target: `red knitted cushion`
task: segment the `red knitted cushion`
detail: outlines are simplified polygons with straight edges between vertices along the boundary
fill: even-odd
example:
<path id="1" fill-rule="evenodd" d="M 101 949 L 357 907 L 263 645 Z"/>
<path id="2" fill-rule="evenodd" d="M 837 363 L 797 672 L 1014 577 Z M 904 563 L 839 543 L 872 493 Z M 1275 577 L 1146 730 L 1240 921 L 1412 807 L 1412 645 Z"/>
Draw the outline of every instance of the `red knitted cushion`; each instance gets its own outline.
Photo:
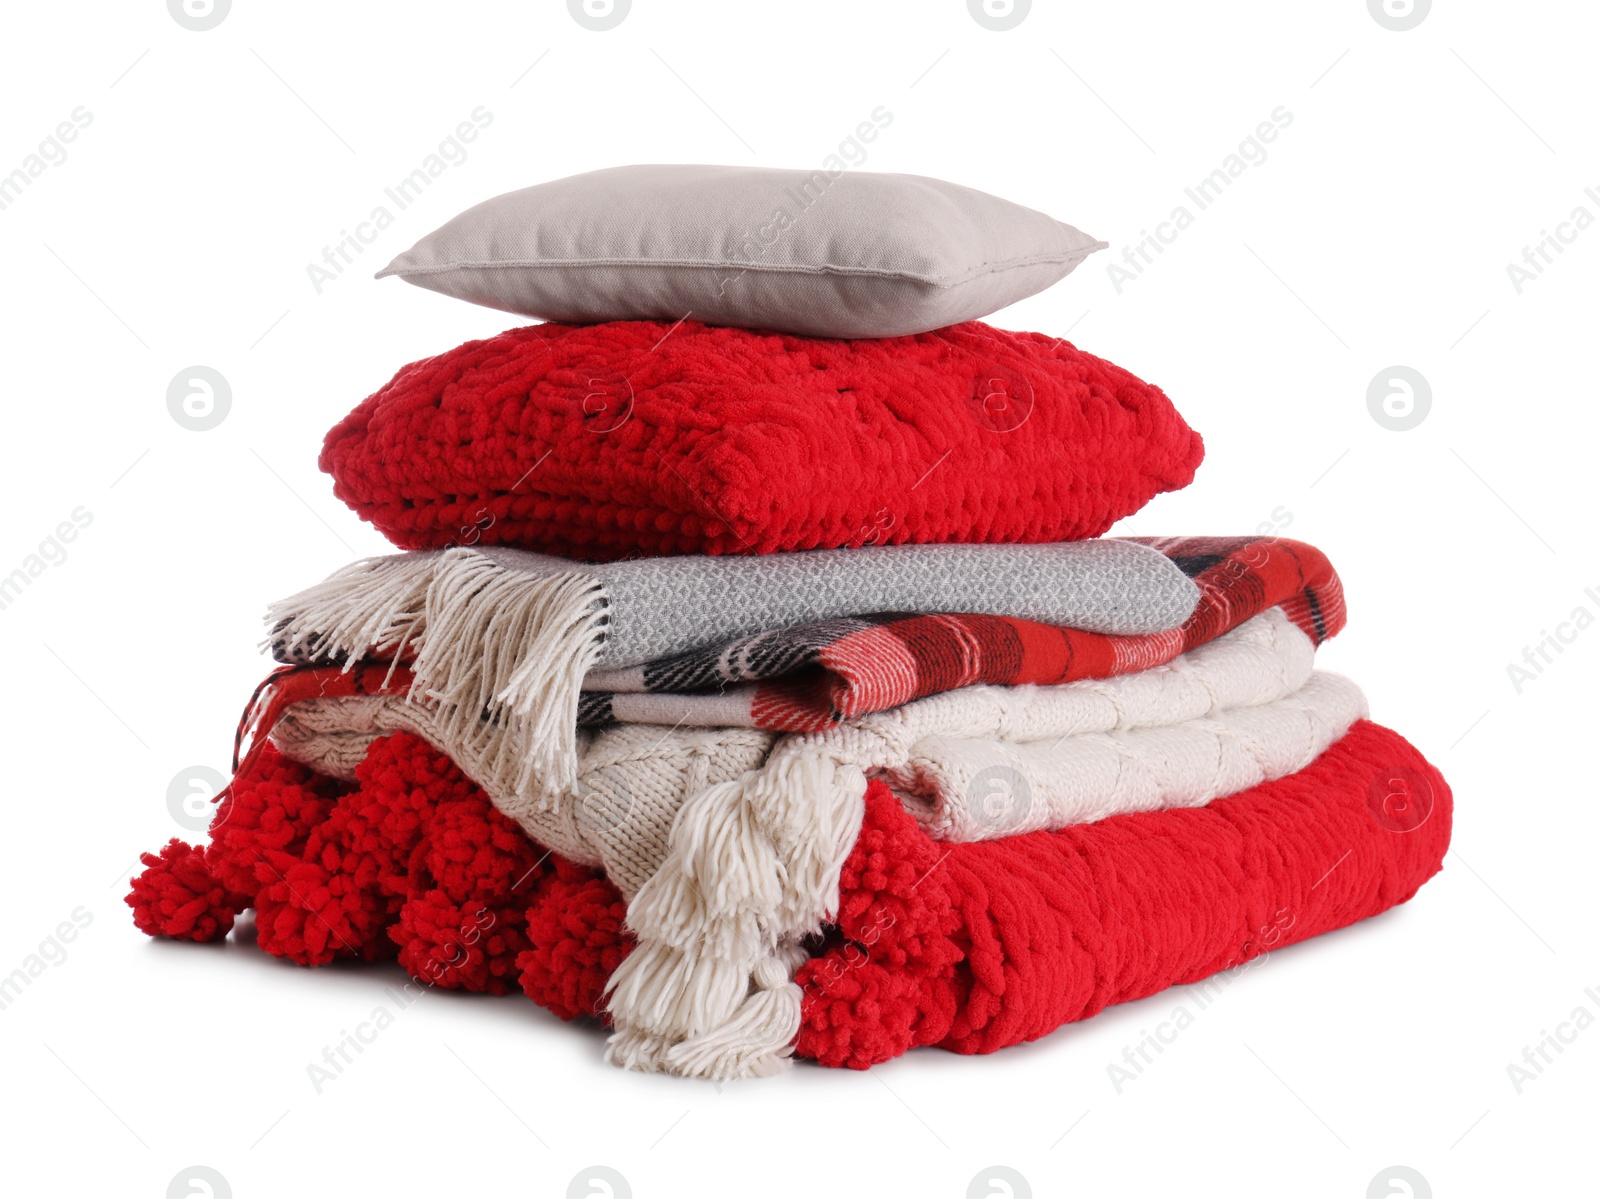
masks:
<path id="1" fill-rule="evenodd" d="M 320 461 L 341 499 L 403 549 L 501 543 L 586 559 L 693 553 L 753 553 L 885 543 L 1058 541 L 1098 536 L 1160 492 L 1190 483 L 1203 446 L 1160 390 L 1064 341 L 969 322 L 927 334 L 877 340 L 827 340 L 710 326 L 639 321 L 580 326 L 545 324 L 516 329 L 407 366 L 328 433 Z"/>

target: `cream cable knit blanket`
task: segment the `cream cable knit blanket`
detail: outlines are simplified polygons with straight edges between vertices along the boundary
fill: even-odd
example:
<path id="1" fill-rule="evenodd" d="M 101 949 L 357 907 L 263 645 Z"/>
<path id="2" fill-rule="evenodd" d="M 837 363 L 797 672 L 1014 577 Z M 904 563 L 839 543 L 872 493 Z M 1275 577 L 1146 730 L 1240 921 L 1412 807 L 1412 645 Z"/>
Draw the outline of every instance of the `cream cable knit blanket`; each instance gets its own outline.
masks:
<path id="1" fill-rule="evenodd" d="M 1161 667 L 1134 675 L 1054 687 L 972 688 L 940 695 L 811 736 L 780 736 L 755 730 L 684 730 L 631 724 L 581 736 L 579 788 L 553 807 L 542 798 L 484 788 L 535 840 L 566 856 L 603 867 L 629 900 L 629 922 L 640 943 L 611 981 L 612 1060 L 629 1066 L 711 1078 L 759 1075 L 783 1068 L 800 1022 L 800 991 L 790 980 L 805 955 L 799 942 L 829 919 L 837 905 L 839 872 L 858 832 L 867 777 L 882 777 L 936 839 L 973 840 L 1100 819 L 1119 812 L 1199 804 L 1302 769 L 1367 712 L 1361 691 L 1339 676 L 1313 671 L 1311 641 L 1277 609 Z M 470 778 L 485 779 L 472 744 L 450 737 L 426 702 L 394 695 L 305 701 L 288 709 L 271 734 L 281 751 L 327 773 L 350 778 L 373 738 L 398 730 L 413 731 L 453 757 Z"/>

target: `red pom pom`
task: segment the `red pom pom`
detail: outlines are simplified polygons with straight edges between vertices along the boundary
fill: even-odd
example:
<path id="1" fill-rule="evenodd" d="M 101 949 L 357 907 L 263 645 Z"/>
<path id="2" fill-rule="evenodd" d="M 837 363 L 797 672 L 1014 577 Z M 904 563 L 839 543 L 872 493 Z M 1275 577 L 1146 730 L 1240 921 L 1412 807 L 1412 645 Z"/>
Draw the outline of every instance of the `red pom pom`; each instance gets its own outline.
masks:
<path id="1" fill-rule="evenodd" d="M 361 815 L 370 822 L 375 839 L 398 861 L 407 862 L 421 847 L 428 823 L 440 807 L 483 794 L 450 759 L 417 736 L 401 732 L 374 740 L 361 764 L 356 767 Z"/>
<path id="2" fill-rule="evenodd" d="M 231 890 L 253 896 L 260 886 L 273 880 L 272 872 L 258 878 L 257 866 L 269 852 L 300 858 L 311 831 L 326 819 L 337 798 L 349 787 L 282 756 L 270 743 L 263 747 L 249 774 L 236 777 L 227 790 L 213 820 L 207 860 L 212 870 Z"/>
<path id="3" fill-rule="evenodd" d="M 608 979 L 635 945 L 625 928 L 626 904 L 617 888 L 597 871 L 556 858 L 553 872 L 540 882 L 527 913 L 527 935 L 531 948 L 518 957 L 521 986 L 528 997 L 567 1021 L 584 1016 L 603 1016 L 603 992 Z"/>
<path id="4" fill-rule="evenodd" d="M 864 1069 L 944 1036 L 956 1012 L 953 984 L 963 952 L 953 935 L 959 931 L 960 916 L 941 877 L 936 877 L 945 850 L 928 840 L 883 783 L 875 781 L 868 789 L 862 829 L 841 873 L 839 917 L 829 948 L 800 967 L 795 980 L 803 988 L 802 1025 L 795 1051 L 824 1065 Z"/>
<path id="5" fill-rule="evenodd" d="M 521 911 L 514 907 L 494 907 L 473 901 L 459 906 L 441 891 L 435 890 L 410 898 L 401 910 L 398 922 L 388 933 L 399 947 L 399 963 L 419 982 L 444 988 L 504 995 L 514 988 L 518 955 L 527 947 Z"/>
<path id="6" fill-rule="evenodd" d="M 262 872 L 282 870 L 278 880 L 264 887 L 256 896 L 258 943 L 264 951 L 306 965 L 321 965 L 339 958 L 355 958 L 370 961 L 393 956 L 393 947 L 382 934 L 392 914 L 391 904 L 373 890 L 358 885 L 349 875 L 329 873 L 317 862 L 291 862 L 280 856 L 261 862 Z"/>
<path id="7" fill-rule="evenodd" d="M 899 1056 L 918 1043 L 917 1032 L 927 1000 L 927 990 L 920 975 L 902 970 L 892 971 L 871 960 L 852 944 L 805 962 L 796 978 L 805 992 L 796 1052 L 825 1066 L 864 1069 Z"/>
<path id="8" fill-rule="evenodd" d="M 355 787 L 315 773 L 266 745 L 249 771 L 233 782 L 212 825 L 213 845 L 205 852 L 174 841 L 137 881 L 129 900 L 140 928 L 152 934 L 208 940 L 225 935 L 236 913 L 254 901 L 261 949 L 305 965 L 398 957 L 404 968 L 425 984 L 504 995 L 518 986 L 565 1017 L 597 1013 L 604 984 L 631 947 L 621 895 L 598 872 L 560 860 L 529 839 L 451 760 L 411 733 L 376 738 L 358 769 Z M 527 937 L 526 897 L 555 882 L 537 905 L 542 940 L 534 945 Z"/>
<path id="9" fill-rule="evenodd" d="M 135 925 L 148 935 L 205 942 L 223 939 L 231 928 L 236 914 L 248 905 L 248 897 L 229 891 L 208 868 L 203 850 L 173 838 L 157 855 L 146 853 L 139 858 L 145 869 L 132 880 L 132 889 L 124 901 L 133 909 Z"/>
<path id="10" fill-rule="evenodd" d="M 471 797 L 439 808 L 428 826 L 424 862 L 436 888 L 458 903 L 473 901 L 499 904 L 514 894 L 527 894 L 549 866 L 543 862 L 550 856 L 533 843 L 516 823 L 500 813 L 480 790 Z"/>

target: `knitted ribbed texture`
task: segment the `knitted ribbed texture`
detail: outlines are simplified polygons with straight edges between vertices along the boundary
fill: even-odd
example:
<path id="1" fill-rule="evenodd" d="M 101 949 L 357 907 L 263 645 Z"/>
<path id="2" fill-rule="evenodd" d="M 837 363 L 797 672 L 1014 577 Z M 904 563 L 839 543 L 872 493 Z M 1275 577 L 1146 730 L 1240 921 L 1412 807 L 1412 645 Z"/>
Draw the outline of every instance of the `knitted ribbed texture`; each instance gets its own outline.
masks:
<path id="1" fill-rule="evenodd" d="M 759 333 L 686 321 L 521 327 L 409 365 L 329 432 L 320 461 L 341 499 L 403 549 L 502 544 L 597 560 L 635 555 L 714 554 L 933 542 L 1055 542 L 1098 536 L 1156 494 L 1188 485 L 1202 456 L 1201 442 L 1160 390 L 1056 337 L 998 330 L 974 321 L 918 336 L 844 341 Z"/>
<path id="2" fill-rule="evenodd" d="M 800 969 L 805 1014 L 796 1052 L 826 1064 L 866 1068 L 921 1044 L 979 1054 L 1030 1040 L 1106 1007 L 1229 971 L 1205 986 L 1211 998 L 1259 954 L 1367 918 L 1409 899 L 1441 866 L 1451 833 L 1451 792 L 1440 774 L 1398 734 L 1363 721 L 1305 770 L 1199 808 L 1121 815 L 1097 823 L 983 843 L 941 846 L 927 840 L 884 787 L 869 789 L 863 831 L 842 874 L 838 929 L 827 949 Z M 1407 797 L 1403 814 L 1386 801 L 1397 793 Z"/>

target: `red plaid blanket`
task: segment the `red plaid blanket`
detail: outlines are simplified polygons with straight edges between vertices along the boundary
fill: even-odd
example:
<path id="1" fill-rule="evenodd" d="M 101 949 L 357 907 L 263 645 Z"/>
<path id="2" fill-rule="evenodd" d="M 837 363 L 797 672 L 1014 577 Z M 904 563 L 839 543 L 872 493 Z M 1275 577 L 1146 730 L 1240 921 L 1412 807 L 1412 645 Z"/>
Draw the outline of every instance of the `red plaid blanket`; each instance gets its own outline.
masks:
<path id="1" fill-rule="evenodd" d="M 1195 580 L 1202 597 L 1192 616 L 1180 628 L 1149 635 L 1108 635 L 1002 617 L 952 614 L 880 614 L 770 632 L 633 669 L 590 675 L 580 706 L 581 725 L 621 722 L 755 727 L 787 732 L 809 732 L 935 694 L 972 685 L 1054 684 L 1131 673 L 1162 664 L 1277 604 L 1318 644 L 1344 627 L 1345 615 L 1341 584 L 1326 557 L 1312 546 L 1284 538 L 1129 538 L 1159 549 Z"/>
<path id="2" fill-rule="evenodd" d="M 1318 645 L 1344 628 L 1346 617 L 1341 583 L 1325 555 L 1310 545 L 1286 538 L 1134 538 L 1169 556 L 1198 586 L 1202 597 L 1190 618 L 1177 629 L 1149 635 L 1108 635 L 994 616 L 879 614 L 768 632 L 629 670 L 594 673 L 585 682 L 578 722 L 589 727 L 621 722 L 720 727 L 754 727 L 783 732 L 811 732 L 938 693 L 972 685 L 1058 684 L 1137 672 L 1158 666 L 1277 605 Z M 259 688 L 239 732 L 270 729 L 287 705 L 312 697 L 405 692 L 411 685 L 410 671 L 385 663 L 369 663 L 348 672 L 336 666 L 287 666 L 273 673 Z"/>

